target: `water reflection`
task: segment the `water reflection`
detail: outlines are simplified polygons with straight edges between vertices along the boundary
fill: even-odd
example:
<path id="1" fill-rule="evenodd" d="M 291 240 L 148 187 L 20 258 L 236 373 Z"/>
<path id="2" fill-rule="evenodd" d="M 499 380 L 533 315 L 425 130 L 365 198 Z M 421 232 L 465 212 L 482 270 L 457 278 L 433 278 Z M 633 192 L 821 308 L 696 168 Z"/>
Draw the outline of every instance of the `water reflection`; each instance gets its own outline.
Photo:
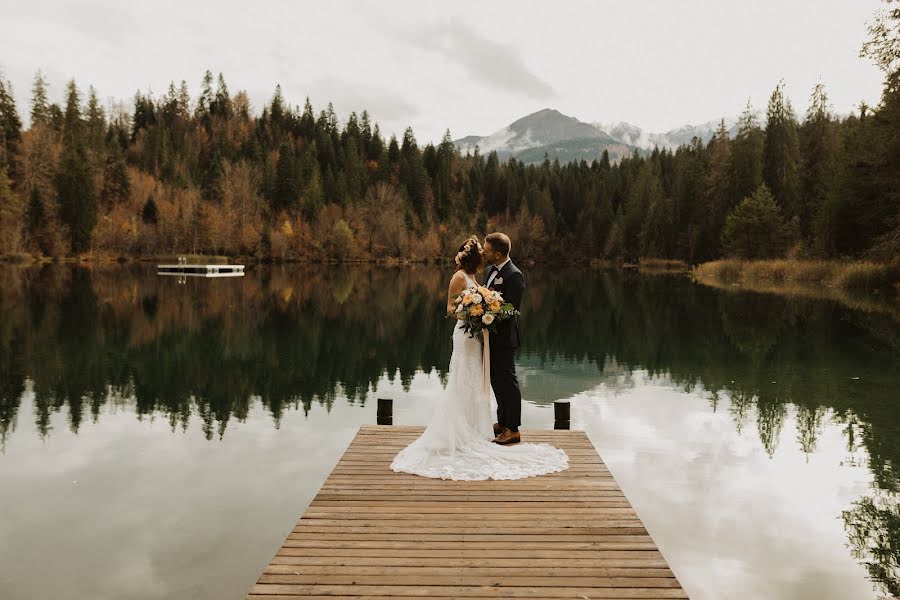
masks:
<path id="1" fill-rule="evenodd" d="M 445 379 L 451 324 L 443 318 L 440 299 L 448 273 L 434 268 L 259 267 L 239 280 L 173 279 L 157 277 L 151 266 L 91 268 L 74 265 L 48 265 L 30 268 L 0 267 L 0 447 L 16 436 L 17 423 L 28 419 L 42 438 L 52 439 L 61 420 L 75 434 L 119 408 L 144 420 L 163 418 L 174 432 L 198 426 L 207 440 L 232 435 L 232 421 L 246 422 L 253 411 L 265 410 L 277 429 L 289 414 L 334 411 L 338 397 L 350 405 L 365 404 L 381 385 L 408 391 L 414 379 L 430 373 L 438 385 Z M 529 291 L 522 321 L 525 347 L 519 357 L 525 399 L 537 404 L 580 395 L 604 380 L 605 392 L 622 393 L 651 384 L 706 398 L 711 412 L 727 414 L 735 431 L 756 437 L 770 458 L 788 438 L 808 457 L 817 454 L 823 433 L 838 427 L 848 462 L 864 462 L 872 476 L 872 489 L 841 512 L 848 546 L 883 595 L 900 594 L 900 508 L 897 466 L 900 455 L 900 331 L 895 311 L 857 312 L 832 302 L 724 292 L 692 284 L 686 278 L 591 270 L 541 270 L 528 273 Z"/>

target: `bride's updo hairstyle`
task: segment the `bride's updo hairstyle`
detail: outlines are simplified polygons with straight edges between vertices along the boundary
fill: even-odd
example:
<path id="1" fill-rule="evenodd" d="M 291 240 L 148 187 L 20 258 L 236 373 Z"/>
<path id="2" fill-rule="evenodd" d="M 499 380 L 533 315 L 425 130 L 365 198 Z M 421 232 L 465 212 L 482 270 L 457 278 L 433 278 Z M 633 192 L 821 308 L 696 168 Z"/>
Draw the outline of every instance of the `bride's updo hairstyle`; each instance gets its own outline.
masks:
<path id="1" fill-rule="evenodd" d="M 455 264 L 460 268 L 471 274 L 477 272 L 482 263 L 481 249 L 481 245 L 477 237 L 473 235 L 468 238 L 459 248 L 459 250 L 455 257 Z"/>

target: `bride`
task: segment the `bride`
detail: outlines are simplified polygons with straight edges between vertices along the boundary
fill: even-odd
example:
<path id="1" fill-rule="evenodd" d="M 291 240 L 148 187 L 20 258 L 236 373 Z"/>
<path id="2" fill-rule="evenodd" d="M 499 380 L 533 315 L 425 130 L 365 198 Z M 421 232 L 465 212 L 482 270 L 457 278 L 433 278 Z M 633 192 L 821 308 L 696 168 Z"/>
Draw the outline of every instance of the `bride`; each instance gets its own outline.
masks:
<path id="1" fill-rule="evenodd" d="M 463 330 L 461 321 L 453 328 L 452 351 L 446 388 L 435 400 L 434 411 L 430 422 L 421 436 L 398 453 L 391 464 L 391 470 L 435 478 L 461 480 L 511 480 L 560 471 L 568 469 L 568 458 L 565 451 L 544 443 L 521 443 L 511 446 L 495 445 L 490 392 L 488 357 L 483 354 L 483 339 L 470 337 Z M 482 247 L 477 237 L 472 236 L 462 244 L 456 257 L 457 270 L 450 280 L 447 306 L 448 314 L 456 309 L 454 298 L 467 287 L 477 285 L 474 275 L 483 264 Z"/>

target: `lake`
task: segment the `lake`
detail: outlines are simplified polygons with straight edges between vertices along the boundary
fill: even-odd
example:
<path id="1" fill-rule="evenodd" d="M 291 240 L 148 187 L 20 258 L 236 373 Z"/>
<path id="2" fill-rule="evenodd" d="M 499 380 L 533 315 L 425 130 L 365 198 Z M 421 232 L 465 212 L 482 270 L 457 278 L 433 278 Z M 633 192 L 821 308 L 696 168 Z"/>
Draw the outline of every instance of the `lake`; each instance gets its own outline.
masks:
<path id="1" fill-rule="evenodd" d="M 0 266 L 0 596 L 5 600 L 59 597 L 70 599 L 243 598 L 317 491 L 360 425 L 375 422 L 376 397 L 394 398 L 394 424 L 424 424 L 446 378 L 452 323 L 443 317 L 447 268 L 426 267 L 263 266 L 250 268 L 243 279 L 158 277 L 152 265 L 92 267 L 52 264 L 28 267 Z M 621 270 L 531 268 L 521 320 L 523 344 L 517 360 L 524 400 L 523 428 L 552 428 L 554 399 L 572 402 L 572 427 L 587 432 L 692 599 L 848 600 L 900 595 L 900 322 L 896 302 L 867 313 L 833 301 L 781 297 L 707 288 L 682 275 L 650 275 Z"/>

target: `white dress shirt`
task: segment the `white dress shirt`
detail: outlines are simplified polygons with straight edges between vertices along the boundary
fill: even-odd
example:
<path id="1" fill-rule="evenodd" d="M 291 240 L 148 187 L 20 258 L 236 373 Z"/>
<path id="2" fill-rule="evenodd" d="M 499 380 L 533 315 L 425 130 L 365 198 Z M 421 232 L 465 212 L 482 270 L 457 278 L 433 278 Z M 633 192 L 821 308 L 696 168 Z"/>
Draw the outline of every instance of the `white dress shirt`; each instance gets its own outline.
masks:
<path id="1" fill-rule="evenodd" d="M 490 287 L 493 281 L 505 265 L 511 260 L 509 256 L 505 261 L 499 265 L 495 266 L 495 270 L 491 274 L 487 282 L 485 287 Z"/>

